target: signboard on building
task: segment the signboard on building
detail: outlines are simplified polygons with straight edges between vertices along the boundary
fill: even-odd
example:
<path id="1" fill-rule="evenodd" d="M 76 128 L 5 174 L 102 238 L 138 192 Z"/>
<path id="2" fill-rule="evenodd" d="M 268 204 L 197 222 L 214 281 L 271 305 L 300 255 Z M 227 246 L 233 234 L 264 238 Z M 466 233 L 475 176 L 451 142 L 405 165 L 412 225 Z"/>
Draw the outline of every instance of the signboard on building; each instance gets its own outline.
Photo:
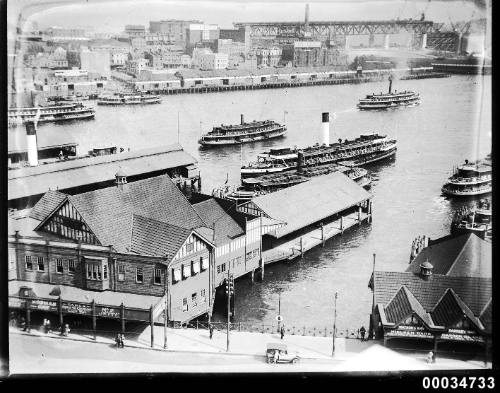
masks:
<path id="1" fill-rule="evenodd" d="M 396 329 L 388 330 L 385 334 L 386 337 L 395 337 L 420 338 L 431 339 L 435 336 L 433 334 L 425 330 L 424 326 L 400 325 Z"/>
<path id="2" fill-rule="evenodd" d="M 443 340 L 457 341 L 466 342 L 477 342 L 482 343 L 484 341 L 483 337 L 479 336 L 476 332 L 471 330 L 453 329 L 449 329 L 447 333 L 441 334 L 440 339 Z"/>

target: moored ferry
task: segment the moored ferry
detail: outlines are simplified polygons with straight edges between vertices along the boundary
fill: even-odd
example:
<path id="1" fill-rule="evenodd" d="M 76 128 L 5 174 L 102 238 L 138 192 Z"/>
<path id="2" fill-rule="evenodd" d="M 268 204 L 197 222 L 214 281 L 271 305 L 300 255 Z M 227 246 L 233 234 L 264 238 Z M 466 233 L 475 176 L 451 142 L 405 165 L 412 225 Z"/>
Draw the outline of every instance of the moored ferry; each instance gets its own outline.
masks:
<path id="1" fill-rule="evenodd" d="M 304 154 L 304 167 L 310 167 L 347 161 L 349 162 L 347 166 L 360 166 L 372 163 L 395 155 L 397 148 L 397 144 L 396 140 L 390 140 L 387 136 L 373 133 L 374 134 L 363 134 L 359 137 L 351 141 L 347 140 L 328 145 L 315 145 L 304 149 L 292 148 L 273 149 L 269 151 L 271 152 L 259 154 L 256 162 L 253 162 L 241 168 L 241 178 L 254 177 L 274 173 L 289 171 L 296 169 L 299 150 Z"/>
<path id="2" fill-rule="evenodd" d="M 158 95 L 143 94 L 129 93 L 116 93 L 112 95 L 103 95 L 98 98 L 97 103 L 99 105 L 125 105 L 148 104 L 152 104 L 161 103 L 161 97 Z"/>
<path id="3" fill-rule="evenodd" d="M 446 195 L 453 196 L 476 196 L 491 193 L 492 189 L 492 171 L 491 160 L 487 158 L 486 160 L 481 160 L 471 163 L 466 160 L 464 164 L 455 168 L 453 174 L 442 188 L 442 192 Z"/>
<path id="4" fill-rule="evenodd" d="M 284 136 L 287 130 L 286 126 L 278 123 L 272 120 L 256 121 L 246 123 L 242 114 L 241 116 L 241 123 L 237 125 L 222 125 L 218 127 L 214 127 L 211 131 L 200 138 L 199 143 L 204 146 L 231 145 L 260 141 Z"/>
<path id="5" fill-rule="evenodd" d="M 33 121 L 37 120 L 37 123 L 65 121 L 69 120 L 94 118 L 95 114 L 94 108 L 85 106 L 81 103 L 77 102 L 77 103 L 40 107 L 8 108 L 8 125 L 11 126 L 21 125 L 29 121 Z"/>
<path id="6" fill-rule="evenodd" d="M 420 103 L 420 98 L 419 94 L 412 91 L 397 92 L 397 91 L 392 92 L 392 80 L 390 77 L 389 82 L 389 89 L 387 94 L 382 93 L 378 94 L 374 93 L 366 96 L 364 99 L 360 99 L 357 107 L 361 110 L 379 110 L 399 107 L 402 106 L 412 106 Z"/>
<path id="7" fill-rule="evenodd" d="M 451 232 L 459 234 L 464 233 L 475 233 L 482 238 L 488 240 L 492 238 L 492 218 L 491 201 L 487 200 L 482 200 L 478 207 L 469 208 L 467 207 L 463 207 L 456 213 L 451 226 Z"/>

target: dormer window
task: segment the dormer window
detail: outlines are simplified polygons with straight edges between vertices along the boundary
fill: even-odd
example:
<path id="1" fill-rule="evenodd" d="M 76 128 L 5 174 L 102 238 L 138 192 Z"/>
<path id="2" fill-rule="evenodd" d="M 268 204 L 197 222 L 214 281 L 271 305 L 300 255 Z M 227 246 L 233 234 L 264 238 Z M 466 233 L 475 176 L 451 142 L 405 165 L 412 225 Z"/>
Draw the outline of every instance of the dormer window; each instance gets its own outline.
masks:
<path id="1" fill-rule="evenodd" d="M 115 175 L 115 185 L 120 188 L 123 188 L 123 185 L 127 184 L 127 177 L 125 173 L 124 173 L 122 169 L 120 169 Z"/>
<path id="2" fill-rule="evenodd" d="M 423 277 L 428 277 L 432 275 L 433 265 L 429 262 L 428 258 L 426 261 L 421 264 L 420 265 L 420 272 Z"/>

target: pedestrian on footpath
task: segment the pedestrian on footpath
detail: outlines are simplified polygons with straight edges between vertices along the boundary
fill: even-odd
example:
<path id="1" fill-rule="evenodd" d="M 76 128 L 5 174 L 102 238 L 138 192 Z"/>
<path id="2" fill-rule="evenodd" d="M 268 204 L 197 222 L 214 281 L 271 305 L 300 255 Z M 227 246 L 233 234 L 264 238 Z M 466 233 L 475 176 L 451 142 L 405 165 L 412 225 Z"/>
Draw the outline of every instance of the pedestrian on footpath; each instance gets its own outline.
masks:
<path id="1" fill-rule="evenodd" d="M 214 329 L 212 324 L 210 322 L 209 327 L 209 336 L 211 340 L 213 336 L 213 331 Z"/>
<path id="2" fill-rule="evenodd" d="M 427 356 L 427 363 L 433 363 L 434 359 L 434 355 L 432 351 L 430 351 Z"/>
<path id="3" fill-rule="evenodd" d="M 67 337 L 68 336 L 70 331 L 69 324 L 66 323 L 63 328 L 63 336 Z"/>
<path id="4" fill-rule="evenodd" d="M 281 338 L 282 340 L 284 337 L 285 331 L 284 326 L 285 325 L 283 325 L 280 330 Z"/>
<path id="5" fill-rule="evenodd" d="M 124 348 L 124 334 L 120 334 L 120 342 L 121 348 Z"/>
<path id="6" fill-rule="evenodd" d="M 361 337 L 361 341 L 365 341 L 365 336 L 366 330 L 364 326 L 363 325 L 360 329 Z"/>
<path id="7" fill-rule="evenodd" d="M 121 344 L 120 346 L 120 333 L 117 333 L 116 337 L 115 338 L 116 347 L 119 348 L 120 348 Z"/>

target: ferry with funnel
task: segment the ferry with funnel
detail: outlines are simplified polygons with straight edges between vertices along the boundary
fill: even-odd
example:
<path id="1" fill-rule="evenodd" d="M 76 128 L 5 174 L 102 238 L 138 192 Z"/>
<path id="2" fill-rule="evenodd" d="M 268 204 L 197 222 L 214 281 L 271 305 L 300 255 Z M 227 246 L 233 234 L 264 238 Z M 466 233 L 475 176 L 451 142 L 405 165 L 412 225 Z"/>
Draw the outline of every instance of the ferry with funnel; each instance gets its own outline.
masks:
<path id="1" fill-rule="evenodd" d="M 58 105 L 39 107 L 28 107 L 12 108 L 8 109 L 8 126 L 16 126 L 24 124 L 29 121 L 37 121 L 38 123 L 66 121 L 70 120 L 95 118 L 95 112 L 94 108 L 85 106 L 81 103 L 77 102 L 77 103 Z"/>
<path id="2" fill-rule="evenodd" d="M 387 94 L 382 93 L 378 94 L 374 93 L 366 96 L 364 99 L 360 99 L 357 107 L 361 110 L 383 110 L 391 108 L 396 108 L 402 106 L 412 106 L 420 103 L 420 98 L 419 94 L 412 91 L 397 92 L 397 91 L 392 92 L 392 79 L 389 77 L 389 89 Z"/>
<path id="3" fill-rule="evenodd" d="M 266 153 L 259 154 L 256 161 L 249 164 L 241 168 L 241 178 L 254 177 L 274 173 L 289 171 L 296 169 L 299 151 L 303 152 L 305 161 L 303 166 L 308 167 L 342 162 L 346 166 L 361 166 L 394 156 L 396 154 L 397 146 L 396 140 L 390 139 L 385 135 L 373 133 L 371 134 L 363 134 L 359 137 L 351 141 L 339 139 L 338 143 L 320 145 L 319 143 L 313 146 L 302 149 L 296 147 L 290 148 L 272 149 Z"/>
<path id="4" fill-rule="evenodd" d="M 202 146 L 208 146 L 231 145 L 247 143 L 276 138 L 284 136 L 287 130 L 286 126 L 278 123 L 272 120 L 256 121 L 246 123 L 242 114 L 241 116 L 241 124 L 235 125 L 222 125 L 218 127 L 214 127 L 212 131 L 202 136 L 199 142 Z"/>
<path id="5" fill-rule="evenodd" d="M 103 95 L 98 98 L 97 103 L 99 105 L 126 105 L 149 104 L 154 104 L 161 103 L 161 99 L 159 95 L 142 94 L 128 93 L 116 93 L 112 95 Z"/>
<path id="6" fill-rule="evenodd" d="M 486 159 L 477 161 L 472 163 L 465 159 L 465 164 L 464 164 L 455 168 L 453 174 L 442 188 L 443 194 L 450 196 L 474 196 L 486 194 L 492 192 L 492 169 L 491 158 L 489 155 Z"/>

